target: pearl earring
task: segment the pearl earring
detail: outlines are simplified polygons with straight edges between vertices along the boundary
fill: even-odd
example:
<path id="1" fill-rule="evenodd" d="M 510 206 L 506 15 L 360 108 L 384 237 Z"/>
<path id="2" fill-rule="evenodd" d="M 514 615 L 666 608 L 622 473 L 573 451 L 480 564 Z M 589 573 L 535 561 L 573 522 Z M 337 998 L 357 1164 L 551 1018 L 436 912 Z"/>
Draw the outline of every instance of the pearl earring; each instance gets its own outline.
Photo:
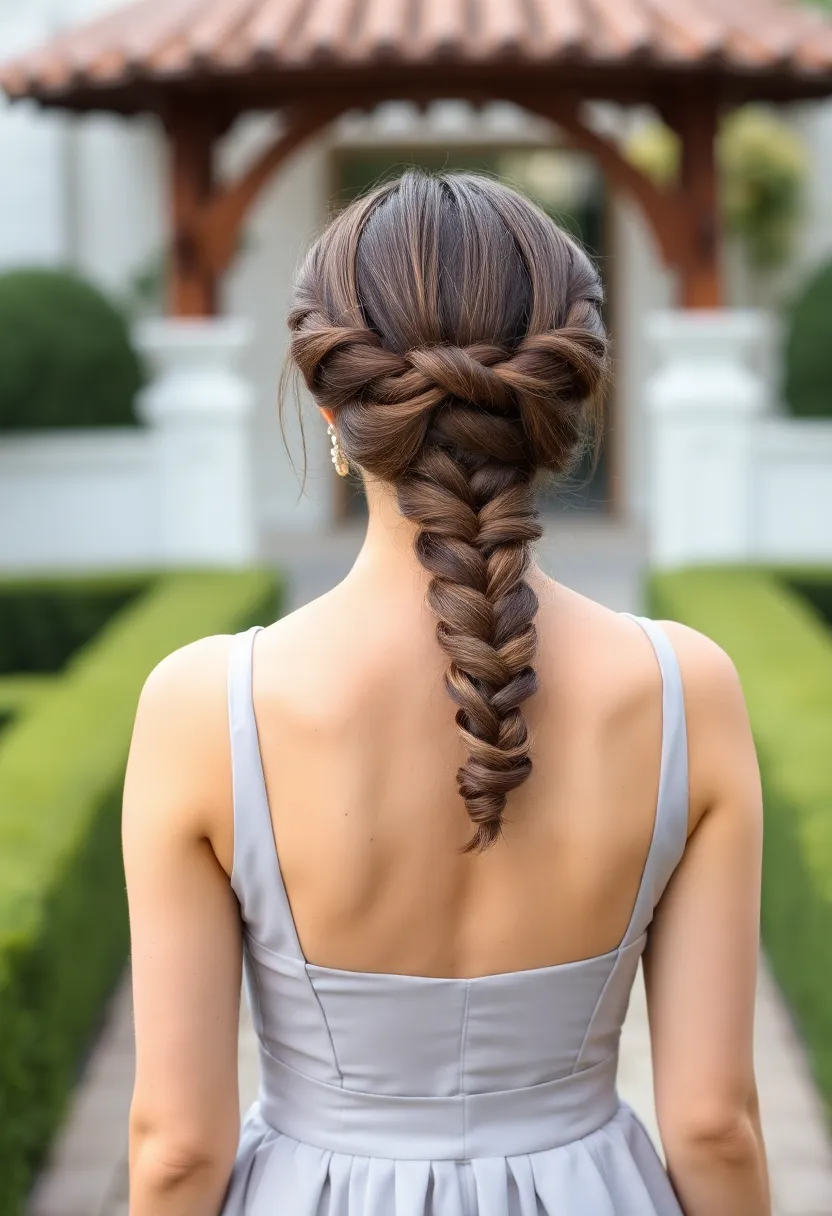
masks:
<path id="1" fill-rule="evenodd" d="M 349 464 L 341 446 L 336 431 L 330 423 L 326 431 L 330 435 L 332 444 L 331 459 L 337 474 L 342 477 L 348 476 L 349 470 Z"/>

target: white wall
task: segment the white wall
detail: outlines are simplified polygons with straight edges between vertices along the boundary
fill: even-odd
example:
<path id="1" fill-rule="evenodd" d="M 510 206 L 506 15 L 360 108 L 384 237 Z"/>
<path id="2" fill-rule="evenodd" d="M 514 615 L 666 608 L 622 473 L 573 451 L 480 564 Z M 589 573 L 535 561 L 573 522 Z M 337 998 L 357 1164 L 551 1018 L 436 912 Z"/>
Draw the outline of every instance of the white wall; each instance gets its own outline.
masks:
<path id="1" fill-rule="evenodd" d="M 111 290 L 120 290 L 128 273 L 159 240 L 158 176 L 158 148 L 146 124 L 99 116 L 85 118 L 41 110 L 28 102 L 12 105 L 0 97 L 0 267 L 31 264 L 73 264 Z M 24 51 L 69 25 L 125 4 L 123 0 L 4 0 L 0 4 L 0 54 L 6 59 Z"/>
<path id="2" fill-rule="evenodd" d="M 803 420 L 775 416 L 762 419 L 753 436 L 753 456 L 756 473 L 752 505 L 753 530 L 752 542 L 755 553 L 768 560 L 787 561 L 832 561 L 832 420 Z"/>
<path id="3" fill-rule="evenodd" d="M 788 417 L 773 407 L 773 392 L 757 352 L 771 341 L 771 320 L 765 313 L 747 310 L 675 311 L 651 316 L 649 330 L 658 366 L 645 387 L 645 405 L 649 413 L 650 453 L 650 556 L 654 566 L 671 567 L 706 562 L 793 561 L 832 561 L 832 420 L 805 420 Z"/>
<path id="4" fill-rule="evenodd" d="M 70 227 L 64 186 L 66 166 L 66 120 L 54 116 L 44 117 L 38 114 L 33 106 L 26 104 L 11 107 L 0 98 L 0 163 L 2 167 L 2 187 L 0 191 L 0 267 L 21 265 L 62 263 L 67 260 Z M 0 27 L 0 45 L 3 37 Z"/>
<path id="5" fill-rule="evenodd" d="M 57 115 L 44 116 L 31 104 L 11 106 L 0 96 L 0 266 L 25 263 L 49 263 L 65 260 L 69 233 L 69 219 L 64 188 L 67 119 Z M 0 4 L 0 46 L 4 59 L 28 50 L 60 26 L 54 5 L 42 0 L 3 0 Z"/>
<path id="6" fill-rule="evenodd" d="M 653 311 L 669 307 L 675 295 L 675 276 L 664 267 L 650 227 L 639 207 L 628 199 L 617 197 L 612 204 L 613 236 L 613 261 L 610 267 L 612 316 L 615 366 L 615 433 L 606 440 L 616 445 L 618 473 L 623 480 L 623 510 L 633 520 L 642 524 L 647 522 L 650 501 L 648 467 L 647 419 L 643 399 L 644 386 L 654 366 L 654 355 L 645 338 L 646 320 Z"/>
<path id="7" fill-rule="evenodd" d="M 0 570 L 140 568 L 158 564 L 162 546 L 151 434 L 127 429 L 0 436 Z"/>
<path id="8" fill-rule="evenodd" d="M 252 343 L 244 358 L 243 369 L 255 387 L 256 403 L 254 427 L 256 439 L 255 486 L 261 535 L 290 531 L 311 531 L 327 527 L 332 517 L 333 480 L 325 431 L 304 390 L 304 414 L 309 462 L 306 492 L 299 500 L 300 484 L 282 441 L 278 419 L 278 388 L 288 346 L 286 319 L 294 274 L 303 253 L 319 231 L 326 217 L 329 166 L 327 136 L 305 145 L 273 178 L 258 200 L 247 222 L 242 248 L 223 286 L 223 306 L 225 312 L 249 318 L 253 331 Z M 272 122 L 249 118 L 233 136 L 223 158 L 225 171 L 238 171 L 275 132 Z M 292 453 L 301 461 L 300 436 L 295 418 L 294 395 L 290 391 L 287 402 L 287 430 Z"/>
<path id="9" fill-rule="evenodd" d="M 121 298 L 134 273 L 162 259 L 166 240 L 167 169 L 164 140 L 154 119 L 128 119 L 105 115 L 93 115 L 75 120 L 72 136 L 72 183 L 75 219 L 72 261 L 79 271 L 116 298 Z"/>
<path id="10" fill-rule="evenodd" d="M 796 128 L 807 146 L 809 173 L 806 192 L 805 211 L 801 227 L 800 242 L 797 260 L 799 270 L 806 272 L 813 266 L 832 257 L 832 100 L 793 108 L 792 118 Z"/>

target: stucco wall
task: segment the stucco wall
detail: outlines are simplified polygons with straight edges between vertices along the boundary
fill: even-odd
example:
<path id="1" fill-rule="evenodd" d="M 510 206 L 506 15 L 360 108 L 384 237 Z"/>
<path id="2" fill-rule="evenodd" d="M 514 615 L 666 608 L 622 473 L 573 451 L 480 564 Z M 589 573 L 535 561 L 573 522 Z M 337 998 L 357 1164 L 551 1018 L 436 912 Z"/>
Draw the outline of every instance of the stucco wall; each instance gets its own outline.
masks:
<path id="1" fill-rule="evenodd" d="M 263 533 L 325 528 L 332 515 L 332 476 L 325 430 L 303 391 L 308 460 L 306 489 L 301 498 L 299 479 L 281 440 L 277 404 L 279 382 L 288 344 L 286 317 L 293 276 L 301 256 L 325 220 L 328 189 L 328 148 L 326 136 L 303 147 L 264 190 L 247 222 L 242 247 L 223 287 L 224 310 L 250 318 L 255 338 L 243 364 L 256 389 L 256 498 Z M 227 171 L 243 163 L 271 133 L 271 123 L 255 119 L 244 121 L 229 141 L 222 160 Z M 291 454 L 301 463 L 302 453 L 293 386 L 288 386 L 286 406 L 287 437 Z"/>

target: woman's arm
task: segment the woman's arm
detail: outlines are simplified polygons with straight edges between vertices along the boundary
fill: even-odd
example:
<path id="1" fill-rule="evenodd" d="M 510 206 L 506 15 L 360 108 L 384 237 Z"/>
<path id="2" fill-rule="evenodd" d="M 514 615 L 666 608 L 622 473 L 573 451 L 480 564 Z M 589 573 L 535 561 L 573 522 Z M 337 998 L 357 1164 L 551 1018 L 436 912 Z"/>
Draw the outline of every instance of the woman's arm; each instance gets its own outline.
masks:
<path id="1" fill-rule="evenodd" d="M 209 842 L 219 816 L 232 817 L 225 690 L 228 638 L 210 638 L 173 655 L 153 671 L 142 694 L 136 720 L 124 791 L 123 841 L 131 926 L 137 1067 L 130 1123 L 130 1216 L 217 1216 L 232 1169 L 238 1135 L 237 1037 L 241 978 L 241 938 L 237 903 Z"/>
<path id="2" fill-rule="evenodd" d="M 755 751 L 739 681 L 730 659 L 713 643 L 681 625 L 666 624 L 682 667 L 688 724 L 692 833 L 682 861 L 658 907 L 649 935 L 645 969 L 652 1040 L 657 1111 L 669 1171 L 686 1216 L 770 1216 L 770 1200 L 753 1065 L 753 1028 L 758 952 L 762 841 L 762 799 Z"/>

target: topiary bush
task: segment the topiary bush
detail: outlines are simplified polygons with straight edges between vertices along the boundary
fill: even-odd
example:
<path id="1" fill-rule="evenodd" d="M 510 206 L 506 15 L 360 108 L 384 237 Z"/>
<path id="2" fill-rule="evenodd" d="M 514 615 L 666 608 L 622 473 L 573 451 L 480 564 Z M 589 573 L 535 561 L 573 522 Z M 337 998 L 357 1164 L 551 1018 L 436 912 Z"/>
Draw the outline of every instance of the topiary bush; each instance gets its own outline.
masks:
<path id="1" fill-rule="evenodd" d="M 134 399 L 145 378 L 141 362 L 132 345 L 125 318 L 100 291 L 71 272 L 51 269 L 24 269 L 0 274 L 0 431 L 135 425 Z"/>
<path id="2" fill-rule="evenodd" d="M 810 280 L 792 305 L 788 319 L 788 328 L 784 393 L 790 412 L 799 417 L 832 417 L 832 303 L 832 261 L 823 266 Z"/>

